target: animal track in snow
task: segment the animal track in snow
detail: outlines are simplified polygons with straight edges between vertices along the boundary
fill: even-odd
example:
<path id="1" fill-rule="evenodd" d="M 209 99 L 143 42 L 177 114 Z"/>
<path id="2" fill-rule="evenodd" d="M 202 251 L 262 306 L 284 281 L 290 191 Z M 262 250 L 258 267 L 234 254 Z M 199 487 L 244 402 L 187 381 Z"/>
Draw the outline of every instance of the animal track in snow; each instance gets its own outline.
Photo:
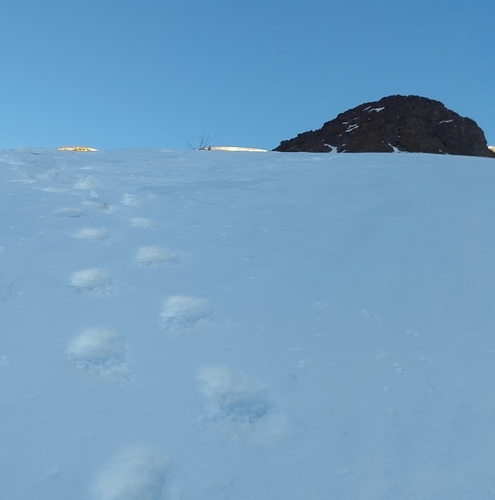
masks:
<path id="1" fill-rule="evenodd" d="M 159 500 L 162 496 L 162 491 L 165 483 L 169 465 L 169 458 L 165 453 L 151 446 L 136 445 L 132 446 L 113 456 L 105 465 L 93 484 L 92 492 L 94 500 Z"/>
<path id="2" fill-rule="evenodd" d="M 83 215 L 85 211 L 81 209 L 68 207 L 66 208 L 62 208 L 54 211 L 54 215 L 61 217 L 75 218 L 79 217 Z"/>
<path id="3" fill-rule="evenodd" d="M 107 294 L 111 293 L 113 290 L 112 285 L 112 281 L 110 273 L 106 268 L 92 268 L 88 269 L 82 270 L 73 273 L 70 278 L 70 285 L 77 289 L 79 291 L 87 291 L 96 293 Z"/>
<path id="4" fill-rule="evenodd" d="M 75 369 L 84 373 L 107 379 L 121 380 L 131 378 L 131 371 L 130 367 L 124 360 L 125 353 L 127 352 L 127 346 L 121 336 L 114 332 L 100 327 L 92 327 L 82 332 L 81 334 L 70 341 L 66 351 L 66 357 Z"/>
<path id="5" fill-rule="evenodd" d="M 205 400 L 205 413 L 201 420 L 211 425 L 214 429 L 232 440 L 240 443 L 258 445 L 273 445 L 280 444 L 288 433 L 288 426 L 284 416 L 276 412 L 263 396 L 264 386 L 258 383 L 246 374 L 230 368 L 221 366 L 207 366 L 200 369 L 198 375 L 199 388 Z"/>
<path id="6" fill-rule="evenodd" d="M 142 267 L 155 268 L 162 264 L 172 262 L 178 258 L 176 254 L 158 246 L 147 246 L 139 248 L 139 249 L 135 257 L 135 260 L 138 265 Z"/>
<path id="7" fill-rule="evenodd" d="M 160 314 L 163 328 L 167 330 L 176 330 L 183 327 L 191 327 L 200 321 L 205 319 L 212 314 L 213 309 L 209 300 L 187 296 L 175 295 L 177 296 L 169 296 L 164 302 L 161 314 Z"/>
<path id="8" fill-rule="evenodd" d="M 93 242 L 101 242 L 107 238 L 107 232 L 105 229 L 93 228 L 85 228 L 79 230 L 73 234 L 74 238 L 86 241 Z"/>

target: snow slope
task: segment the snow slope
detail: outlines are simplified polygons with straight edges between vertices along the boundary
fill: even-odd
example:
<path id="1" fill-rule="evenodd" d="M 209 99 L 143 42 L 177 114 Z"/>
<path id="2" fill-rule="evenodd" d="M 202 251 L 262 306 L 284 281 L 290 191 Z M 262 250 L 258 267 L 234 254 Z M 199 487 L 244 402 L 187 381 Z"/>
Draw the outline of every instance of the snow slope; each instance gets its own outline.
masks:
<path id="1" fill-rule="evenodd" d="M 1 500 L 274 500 L 495 499 L 495 225 L 495 162 L 491 159 L 408 154 L 259 154 L 192 151 L 133 150 L 84 153 L 26 149 L 0 152 L 0 496 Z"/>

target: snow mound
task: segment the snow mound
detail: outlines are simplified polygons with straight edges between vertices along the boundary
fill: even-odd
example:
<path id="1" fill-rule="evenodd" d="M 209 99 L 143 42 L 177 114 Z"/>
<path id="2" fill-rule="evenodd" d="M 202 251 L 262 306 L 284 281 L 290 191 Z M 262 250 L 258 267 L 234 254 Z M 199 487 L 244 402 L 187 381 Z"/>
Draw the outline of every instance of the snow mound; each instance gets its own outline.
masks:
<path id="1" fill-rule="evenodd" d="M 73 273 L 70 278 L 70 285 L 80 291 L 88 291 L 98 293 L 110 293 L 112 290 L 111 283 L 112 285 L 112 279 L 109 271 L 105 268 L 91 268 L 89 269 L 81 270 Z"/>
<path id="2" fill-rule="evenodd" d="M 135 257 L 135 260 L 138 265 L 142 267 L 155 268 L 162 264 L 172 262 L 178 258 L 176 254 L 165 249 L 159 246 L 147 246 L 139 248 L 139 249 Z"/>
<path id="3" fill-rule="evenodd" d="M 212 314 L 213 309 L 209 300 L 187 296 L 182 296 L 178 295 L 168 297 L 164 302 L 162 311 L 160 316 L 164 328 L 173 330 L 182 327 L 193 325 L 201 320 L 205 319 Z"/>
<path id="4" fill-rule="evenodd" d="M 128 448 L 111 458 L 95 480 L 92 490 L 94 500 L 157 500 L 161 498 L 167 474 L 169 460 L 166 454 L 150 446 L 136 445 Z"/>
<path id="5" fill-rule="evenodd" d="M 200 390 L 205 400 L 205 413 L 202 420 L 209 424 L 219 433 L 234 441 L 245 444 L 270 446 L 282 443 L 288 431 L 288 426 L 284 416 L 275 411 L 263 395 L 265 387 L 254 380 L 246 374 L 228 367 L 220 366 L 207 366 L 200 369 L 197 377 Z"/>

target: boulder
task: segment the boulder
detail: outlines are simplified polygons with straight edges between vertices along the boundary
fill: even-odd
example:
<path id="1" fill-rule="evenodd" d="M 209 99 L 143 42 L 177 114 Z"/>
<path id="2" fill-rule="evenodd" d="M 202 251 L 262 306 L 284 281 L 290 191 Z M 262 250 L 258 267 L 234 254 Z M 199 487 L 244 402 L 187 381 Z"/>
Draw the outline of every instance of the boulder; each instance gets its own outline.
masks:
<path id="1" fill-rule="evenodd" d="M 389 152 L 400 151 L 473 156 L 495 157 L 495 153 L 488 148 L 485 136 L 474 120 L 462 117 L 444 106 L 441 102 L 418 96 L 407 96 L 395 95 L 382 98 L 378 101 L 363 104 L 338 115 L 335 119 L 325 123 L 321 129 L 302 133 L 293 139 L 282 141 L 275 151 L 290 152 Z"/>

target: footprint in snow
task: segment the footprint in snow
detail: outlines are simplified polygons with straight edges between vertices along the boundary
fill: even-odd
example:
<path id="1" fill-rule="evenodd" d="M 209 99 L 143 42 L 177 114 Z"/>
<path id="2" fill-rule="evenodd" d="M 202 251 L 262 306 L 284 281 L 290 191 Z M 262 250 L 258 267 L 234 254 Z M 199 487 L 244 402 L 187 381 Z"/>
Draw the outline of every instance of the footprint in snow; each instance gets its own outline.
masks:
<path id="1" fill-rule="evenodd" d="M 107 230 L 100 228 L 85 228 L 77 231 L 73 234 L 73 238 L 89 242 L 99 242 L 104 241 L 107 237 Z"/>
<path id="2" fill-rule="evenodd" d="M 139 248 L 139 249 L 135 257 L 135 263 L 141 267 L 150 268 L 156 268 L 162 264 L 166 264 L 174 261 L 177 259 L 177 255 L 173 252 L 167 250 L 159 246 L 147 246 Z"/>
<path id="3" fill-rule="evenodd" d="M 91 190 L 96 189 L 98 185 L 97 180 L 92 177 L 87 176 L 89 177 L 82 177 L 78 178 L 76 182 L 74 184 L 74 189 L 79 190 Z"/>
<path id="4" fill-rule="evenodd" d="M 133 227 L 142 228 L 146 229 L 157 228 L 158 224 L 154 221 L 148 218 L 133 218 L 131 221 Z"/>
<path id="5" fill-rule="evenodd" d="M 92 489 L 92 499 L 97 500 L 158 500 L 162 497 L 162 493 L 169 470 L 169 457 L 159 449 L 146 445 L 133 445 L 117 453 L 106 463 L 94 482 Z"/>
<path id="6" fill-rule="evenodd" d="M 79 292 L 88 292 L 100 295 L 107 295 L 113 293 L 115 290 L 112 284 L 112 280 L 110 272 L 105 268 L 100 268 L 96 267 L 78 271 L 73 273 L 70 277 L 70 285 L 75 288 Z"/>
<path id="7" fill-rule="evenodd" d="M 216 431 L 233 441 L 244 444 L 268 446 L 282 444 L 288 432 L 288 425 L 284 416 L 276 411 L 264 396 L 265 386 L 257 382 L 247 375 L 231 368 L 222 366 L 205 366 L 199 370 L 197 379 L 205 404 L 205 410 L 200 420 L 210 426 Z"/>
<path id="8" fill-rule="evenodd" d="M 122 201 L 123 204 L 127 206 L 141 206 L 145 200 L 143 197 L 137 195 L 126 193 L 124 193 Z"/>
<path id="9" fill-rule="evenodd" d="M 203 323 L 212 315 L 213 309 L 209 300 L 187 296 L 175 295 L 177 296 L 169 296 L 164 302 L 160 316 L 163 330 L 174 332 L 190 329 Z"/>
<path id="10" fill-rule="evenodd" d="M 81 217 L 85 212 L 84 210 L 76 208 L 66 207 L 68 208 L 63 208 L 56 210 L 53 212 L 55 216 L 61 217 L 74 218 Z"/>
<path id="11" fill-rule="evenodd" d="M 101 379 L 119 381 L 133 381 L 133 376 L 129 364 L 125 362 L 125 355 L 128 349 L 126 344 L 122 337 L 115 332 L 99 327 L 92 327 L 84 331 L 79 335 L 70 341 L 66 350 L 66 357 L 74 369 L 87 375 L 94 376 Z"/>

